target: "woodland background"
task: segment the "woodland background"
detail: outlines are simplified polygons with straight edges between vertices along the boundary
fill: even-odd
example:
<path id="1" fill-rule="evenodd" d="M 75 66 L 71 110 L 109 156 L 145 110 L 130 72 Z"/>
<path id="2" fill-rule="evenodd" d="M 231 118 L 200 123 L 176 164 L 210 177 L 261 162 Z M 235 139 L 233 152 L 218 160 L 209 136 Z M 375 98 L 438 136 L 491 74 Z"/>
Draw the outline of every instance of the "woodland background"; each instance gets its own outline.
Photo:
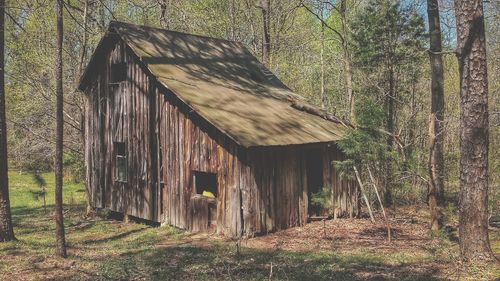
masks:
<path id="1" fill-rule="evenodd" d="M 393 202 L 399 204 L 427 202 L 428 174 L 427 170 L 430 103 L 430 71 L 428 49 L 426 2 L 421 0 L 403 1 L 395 9 L 391 8 L 395 2 L 380 0 L 367 1 L 273 0 L 269 9 L 270 58 L 265 58 L 262 9 L 258 0 L 67 0 L 64 6 L 64 42 L 63 46 L 64 84 L 65 151 L 64 156 L 65 178 L 77 182 L 84 182 L 83 140 L 84 96 L 76 90 L 77 83 L 91 55 L 111 20 L 168 28 L 172 30 L 240 41 L 258 58 L 263 60 L 274 73 L 295 92 L 305 97 L 310 103 L 323 107 L 341 117 L 350 117 L 349 87 L 346 75 L 346 59 L 352 63 L 352 88 L 357 109 L 367 109 L 379 127 L 386 127 L 388 111 L 385 101 L 390 90 L 387 78 L 387 58 L 394 58 L 394 95 L 393 130 L 399 137 L 401 146 L 394 146 L 390 159 L 393 164 L 381 167 L 392 190 Z M 6 87 L 9 157 L 11 169 L 31 173 L 53 170 L 55 115 L 55 64 L 54 55 L 56 42 L 55 7 L 53 0 L 7 0 L 5 33 L 6 51 Z M 500 213 L 500 94 L 500 1 L 485 1 L 485 17 L 488 59 L 490 120 L 490 212 Z M 444 155 L 445 169 L 445 192 L 449 202 L 456 203 L 459 186 L 459 75 L 456 55 L 444 54 L 445 94 Z M 456 36 L 452 0 L 441 0 L 440 5 L 444 50 L 454 51 Z M 381 49 L 380 41 L 386 42 L 389 47 Z M 455 204 L 449 204 L 449 211 L 455 212 Z M 391 34 L 387 39 L 380 34 Z"/>
<path id="2" fill-rule="evenodd" d="M 500 252 L 500 122 L 499 97 L 500 1 L 496 0 L 412 0 L 26 0 L 7 0 L 5 17 L 5 56 L 5 89 L 0 96 L 0 114 L 3 118 L 3 96 L 6 100 L 9 172 L 7 166 L 5 135 L 0 138 L 4 150 L 0 161 L 0 246 L 0 277 L 9 280 L 332 280 L 497 280 L 500 275 L 497 259 Z M 347 157 L 345 161 L 332 163 L 345 176 L 356 176 L 361 188 L 366 182 L 369 200 L 363 195 L 371 220 L 364 213 L 360 217 L 317 221 L 267 235 L 236 241 L 214 235 L 188 233 L 168 226 L 160 227 L 104 210 L 95 210 L 86 205 L 83 120 L 86 104 L 83 94 L 76 91 L 78 80 L 112 19 L 173 30 L 240 41 L 288 86 L 309 102 L 355 124 L 337 144 Z M 442 55 L 444 62 L 444 123 L 440 116 L 439 59 Z M 328 207 L 328 186 L 313 196 L 312 201 Z M 439 5 L 443 45 L 441 52 L 437 17 L 436 1 Z M 377 201 L 373 193 L 379 186 L 385 200 Z M 489 116 L 484 105 L 489 91 Z M 484 56 L 484 37 L 486 37 L 487 61 Z M 386 206 L 372 212 L 369 206 L 382 206 Z M 489 83 L 484 79 L 487 62 Z M 483 19 L 486 25 L 486 36 L 482 33 Z M 444 156 L 441 162 L 441 143 L 444 147 Z M 458 59 L 463 76 L 460 82 Z"/>

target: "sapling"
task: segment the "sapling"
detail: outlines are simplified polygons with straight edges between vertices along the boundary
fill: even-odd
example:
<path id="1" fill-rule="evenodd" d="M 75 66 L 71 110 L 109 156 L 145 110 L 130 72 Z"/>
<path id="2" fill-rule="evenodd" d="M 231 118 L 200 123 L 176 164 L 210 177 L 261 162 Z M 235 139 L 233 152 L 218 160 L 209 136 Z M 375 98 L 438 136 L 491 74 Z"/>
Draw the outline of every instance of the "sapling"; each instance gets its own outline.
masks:
<path id="1" fill-rule="evenodd" d="M 46 212 L 46 182 L 44 178 L 40 175 L 39 171 L 36 171 L 33 175 L 33 179 L 36 185 L 37 184 L 39 186 L 40 190 L 40 194 L 41 194 L 43 198 L 43 202 L 44 212 Z"/>

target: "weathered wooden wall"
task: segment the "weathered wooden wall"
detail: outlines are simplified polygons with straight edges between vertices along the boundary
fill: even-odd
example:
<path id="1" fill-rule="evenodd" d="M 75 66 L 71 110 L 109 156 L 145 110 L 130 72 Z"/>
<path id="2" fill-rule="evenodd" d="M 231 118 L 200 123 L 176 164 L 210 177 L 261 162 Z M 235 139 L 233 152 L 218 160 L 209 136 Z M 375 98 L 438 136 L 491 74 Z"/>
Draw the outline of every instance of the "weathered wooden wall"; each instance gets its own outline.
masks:
<path id="1" fill-rule="evenodd" d="M 320 150 L 322 156 L 323 183 L 334 188 L 334 201 L 338 216 L 352 216 L 358 213 L 357 187 L 350 182 L 339 178 L 331 162 L 342 158 L 335 145 L 324 144 L 245 148 L 240 146 L 201 117 L 166 88 L 158 84 L 156 80 L 122 41 L 117 40 L 117 44 L 109 48 L 109 53 L 104 54 L 102 68 L 96 70 L 94 81 L 87 90 L 86 147 L 87 179 L 94 207 L 105 208 L 150 220 L 167 223 L 185 229 L 200 230 L 200 221 L 194 208 L 204 205 L 192 198 L 195 193 L 192 170 L 217 174 L 218 191 L 217 206 L 217 232 L 231 236 L 251 236 L 305 224 L 308 216 L 307 155 L 311 147 Z M 115 181 L 113 142 L 126 142 L 128 158 L 128 181 L 124 183 Z M 124 61 L 127 66 L 127 80 L 113 85 L 109 83 L 111 64 Z"/>
<path id="2" fill-rule="evenodd" d="M 156 204 L 151 204 L 156 197 L 155 175 L 154 171 L 155 163 L 152 154 L 151 138 L 150 103 L 156 101 L 152 98 L 151 80 L 132 55 L 120 40 L 103 59 L 102 68 L 97 70 L 95 81 L 87 93 L 88 102 L 86 124 L 86 134 L 87 179 L 92 195 L 92 201 L 96 207 L 105 208 L 150 220 L 156 220 L 155 208 Z M 115 180 L 114 156 L 115 158 L 114 142 L 122 142 L 126 143 L 128 170 L 128 182 L 119 182 Z M 117 83 L 110 83 L 110 69 L 111 63 L 125 62 L 127 66 L 127 80 Z"/>
<path id="3" fill-rule="evenodd" d="M 350 181 L 341 179 L 332 165 L 332 161 L 341 159 L 341 155 L 335 145 L 322 144 L 274 147 L 261 147 L 246 149 L 239 146 L 193 113 L 171 93 L 158 94 L 159 113 L 160 151 L 163 162 L 162 180 L 165 184 L 163 193 L 165 213 L 163 219 L 169 224 L 184 228 L 191 229 L 194 223 L 189 211 L 194 202 L 191 198 L 194 193 L 192 171 L 198 171 L 216 173 L 218 185 L 218 232 L 233 236 L 265 233 L 305 224 L 308 216 L 308 200 L 306 160 L 310 147 L 320 150 L 323 172 L 323 186 L 330 186 L 334 188 L 335 209 L 338 216 L 354 216 L 358 214 L 357 186 Z"/>

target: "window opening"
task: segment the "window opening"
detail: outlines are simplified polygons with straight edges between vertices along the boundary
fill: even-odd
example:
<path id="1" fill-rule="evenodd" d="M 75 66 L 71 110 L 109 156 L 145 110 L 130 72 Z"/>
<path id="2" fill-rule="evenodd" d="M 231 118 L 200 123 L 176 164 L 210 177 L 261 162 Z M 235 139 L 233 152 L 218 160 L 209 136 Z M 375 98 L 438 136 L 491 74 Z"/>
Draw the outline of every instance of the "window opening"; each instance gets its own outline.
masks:
<path id="1" fill-rule="evenodd" d="M 196 193 L 202 195 L 206 197 L 215 198 L 217 198 L 217 178 L 215 173 L 210 173 L 197 171 L 193 171 L 193 180 L 196 191 Z"/>
<path id="2" fill-rule="evenodd" d="M 115 142 L 114 144 L 115 158 L 115 180 L 121 182 L 127 182 L 127 159 L 126 146 L 124 142 Z"/>
<path id="3" fill-rule="evenodd" d="M 127 70 L 126 63 L 124 62 L 119 62 L 115 63 L 112 63 L 111 66 L 110 83 L 118 83 L 126 80 L 127 74 Z"/>

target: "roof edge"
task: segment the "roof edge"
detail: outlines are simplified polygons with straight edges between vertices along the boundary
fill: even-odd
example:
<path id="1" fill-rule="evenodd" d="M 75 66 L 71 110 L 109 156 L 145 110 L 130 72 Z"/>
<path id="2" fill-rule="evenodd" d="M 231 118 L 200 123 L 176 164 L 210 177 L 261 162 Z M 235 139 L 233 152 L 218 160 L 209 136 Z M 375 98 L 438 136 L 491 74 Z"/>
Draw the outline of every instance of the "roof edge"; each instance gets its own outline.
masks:
<path id="1" fill-rule="evenodd" d="M 259 145 L 245 144 L 239 141 L 233 136 L 218 126 L 187 102 L 164 82 L 156 76 L 150 68 L 136 52 L 125 38 L 116 27 L 118 25 L 125 25 L 143 27 L 145 28 L 159 30 L 163 32 L 172 32 L 189 36 L 232 42 L 245 46 L 241 42 L 191 34 L 142 25 L 138 25 L 116 21 L 111 21 L 106 32 L 104 34 L 94 51 L 82 75 L 79 80 L 77 89 L 82 92 L 86 90 L 91 78 L 95 74 L 91 71 L 99 61 L 98 58 L 102 55 L 106 53 L 106 44 L 112 45 L 121 40 L 125 43 L 130 51 L 134 54 L 138 61 L 156 81 L 160 85 L 173 94 L 180 101 L 209 124 L 226 136 L 237 145 L 244 148 L 281 146 L 302 145 L 322 143 L 330 143 L 335 142 L 338 140 L 326 141 L 317 141 L 298 143 L 289 143 L 266 145 Z M 326 113 L 319 114 L 308 108 L 305 110 L 293 107 L 294 101 L 289 99 L 289 106 L 295 109 L 327 120 L 333 123 L 342 123 L 337 120 L 333 120 L 329 118 L 325 118 Z M 294 94 L 298 95 L 292 92 L 284 83 L 282 84 Z M 315 106 L 310 106 L 308 107 L 312 108 Z M 347 127 L 346 124 L 341 124 Z"/>

